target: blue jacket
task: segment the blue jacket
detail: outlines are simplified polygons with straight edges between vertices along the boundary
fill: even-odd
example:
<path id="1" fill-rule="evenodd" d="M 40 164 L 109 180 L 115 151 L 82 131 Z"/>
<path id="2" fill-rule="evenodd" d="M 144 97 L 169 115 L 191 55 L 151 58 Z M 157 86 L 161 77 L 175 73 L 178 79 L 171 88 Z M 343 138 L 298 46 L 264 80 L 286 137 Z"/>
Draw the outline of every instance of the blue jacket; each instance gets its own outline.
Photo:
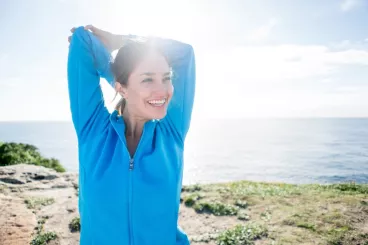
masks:
<path id="1" fill-rule="evenodd" d="M 193 49 L 190 45 L 171 40 L 157 38 L 157 42 L 167 55 L 175 75 L 173 80 L 174 94 L 169 106 L 165 119 L 148 121 L 144 126 L 143 133 L 135 154 L 131 159 L 126 145 L 124 120 L 118 115 L 117 111 L 110 113 L 105 106 L 102 92 L 100 86 L 100 78 L 104 78 L 112 85 L 113 79 L 109 63 L 111 59 L 111 55 L 100 41 L 91 33 L 79 26 L 73 34 L 69 48 L 68 63 L 68 83 L 71 113 L 78 140 L 79 162 L 79 209 L 81 220 L 80 245 L 185 245 L 190 244 L 187 236 L 177 224 L 183 171 L 183 157 L 184 143 L 190 123 L 195 90 L 195 62 Z"/>

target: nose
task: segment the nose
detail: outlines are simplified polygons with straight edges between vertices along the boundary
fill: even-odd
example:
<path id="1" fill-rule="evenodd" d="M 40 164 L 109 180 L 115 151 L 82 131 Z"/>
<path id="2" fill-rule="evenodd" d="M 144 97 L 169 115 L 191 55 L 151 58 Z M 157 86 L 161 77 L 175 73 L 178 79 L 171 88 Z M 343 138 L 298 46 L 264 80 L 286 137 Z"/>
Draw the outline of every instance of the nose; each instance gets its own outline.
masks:
<path id="1" fill-rule="evenodd" d="M 159 82 L 161 83 L 155 83 L 155 86 L 152 87 L 152 93 L 154 93 L 156 95 L 165 95 L 169 92 L 170 88 L 170 85 L 166 83 L 163 83 Z"/>

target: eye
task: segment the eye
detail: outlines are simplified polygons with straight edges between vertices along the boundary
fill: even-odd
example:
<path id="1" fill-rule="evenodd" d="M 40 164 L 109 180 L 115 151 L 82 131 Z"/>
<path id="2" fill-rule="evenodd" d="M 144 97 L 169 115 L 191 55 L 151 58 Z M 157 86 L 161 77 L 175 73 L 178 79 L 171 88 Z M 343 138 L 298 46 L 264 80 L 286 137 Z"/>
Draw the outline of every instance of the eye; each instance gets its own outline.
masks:
<path id="1" fill-rule="evenodd" d="M 169 82 L 171 79 L 172 78 L 168 76 L 168 77 L 163 78 L 164 83 L 165 82 Z"/>
<path id="2" fill-rule="evenodd" d="M 151 78 L 147 78 L 142 81 L 143 82 L 152 82 L 154 80 Z"/>

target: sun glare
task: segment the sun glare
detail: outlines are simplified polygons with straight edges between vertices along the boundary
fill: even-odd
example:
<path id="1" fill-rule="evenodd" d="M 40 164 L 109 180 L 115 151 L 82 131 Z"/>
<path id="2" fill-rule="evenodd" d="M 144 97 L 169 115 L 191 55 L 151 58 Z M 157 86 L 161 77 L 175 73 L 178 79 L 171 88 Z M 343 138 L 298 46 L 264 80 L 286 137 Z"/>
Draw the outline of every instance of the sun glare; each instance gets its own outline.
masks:
<path id="1" fill-rule="evenodd" d="M 124 2 L 117 0 L 112 4 L 107 6 L 109 15 L 102 19 L 101 22 L 104 26 L 108 27 L 111 32 L 122 34 L 130 34 L 146 36 L 154 36 L 174 39 L 189 42 L 192 38 L 191 30 L 190 26 L 196 21 L 193 12 L 188 5 L 182 3 L 178 4 L 167 0 L 149 1 L 136 1 Z M 109 110 L 113 110 L 115 105 L 120 98 L 119 94 L 114 101 L 115 91 L 113 87 L 109 86 L 107 82 L 103 81 L 101 85 L 104 95 L 106 105 Z M 116 56 L 116 51 L 111 54 Z M 170 8 L 170 12 L 166 10 Z"/>
<path id="2" fill-rule="evenodd" d="M 151 36 L 159 36 L 176 39 L 188 39 L 190 35 L 190 27 L 194 20 L 187 4 L 179 3 L 181 4 L 166 0 L 150 1 L 148 0 L 124 2 L 117 0 L 113 4 L 109 6 L 111 15 L 110 17 L 114 18 L 114 25 L 112 28 L 115 30 L 120 30 L 132 34 Z"/>

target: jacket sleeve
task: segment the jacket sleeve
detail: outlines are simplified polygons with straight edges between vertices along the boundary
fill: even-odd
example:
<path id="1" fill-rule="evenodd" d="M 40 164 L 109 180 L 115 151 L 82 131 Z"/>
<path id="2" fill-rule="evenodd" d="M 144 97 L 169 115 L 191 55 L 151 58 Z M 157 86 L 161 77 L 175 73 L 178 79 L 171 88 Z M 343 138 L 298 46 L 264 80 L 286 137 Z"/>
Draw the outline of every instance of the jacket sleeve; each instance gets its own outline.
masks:
<path id="1" fill-rule="evenodd" d="M 181 228 L 178 224 L 177 226 L 176 237 L 176 245 L 190 245 L 190 243 L 189 239 L 187 235 Z M 176 197 L 178 212 L 179 212 L 180 205 L 180 201 L 182 186 L 183 172 L 183 168 L 181 167 L 178 172 L 177 189 L 177 193 Z"/>
<path id="2" fill-rule="evenodd" d="M 177 226 L 176 239 L 176 245 L 190 245 L 190 242 L 188 237 L 186 233 L 182 230 L 180 226 Z"/>
<path id="3" fill-rule="evenodd" d="M 93 34 L 82 27 L 78 27 L 74 32 L 71 39 L 69 48 L 67 70 L 68 85 L 70 104 L 70 108 L 72 116 L 72 120 L 79 140 L 84 140 L 86 136 L 96 134 L 102 130 L 107 125 L 109 117 L 109 113 L 104 103 L 103 94 L 100 85 L 100 77 L 105 78 L 111 85 L 113 78 L 110 68 L 111 55 L 104 46 Z"/>
<path id="4" fill-rule="evenodd" d="M 169 126 L 180 140 L 183 143 L 189 129 L 190 125 L 195 93 L 196 74 L 195 63 L 195 57 L 193 48 L 191 45 L 168 39 L 159 39 L 155 40 L 160 48 L 166 55 L 173 70 L 173 77 L 172 81 L 174 89 L 173 97 L 169 105 L 167 114 L 168 115 L 161 121 Z"/>
<path id="5" fill-rule="evenodd" d="M 195 93 L 196 76 L 194 51 L 191 45 L 168 39 L 154 39 L 154 41 L 159 48 L 165 53 L 173 70 L 173 79 L 172 79 L 174 90 L 173 97 L 169 105 L 167 115 L 162 121 L 174 134 L 180 140 L 181 144 L 184 144 L 185 138 L 190 126 L 190 125 Z M 176 240 L 176 245 L 189 245 L 190 243 L 187 234 L 183 231 L 179 225 L 177 225 Z M 183 166 L 181 165 L 178 172 L 177 193 L 177 206 L 179 211 L 180 203 L 180 198 L 182 186 Z"/>

